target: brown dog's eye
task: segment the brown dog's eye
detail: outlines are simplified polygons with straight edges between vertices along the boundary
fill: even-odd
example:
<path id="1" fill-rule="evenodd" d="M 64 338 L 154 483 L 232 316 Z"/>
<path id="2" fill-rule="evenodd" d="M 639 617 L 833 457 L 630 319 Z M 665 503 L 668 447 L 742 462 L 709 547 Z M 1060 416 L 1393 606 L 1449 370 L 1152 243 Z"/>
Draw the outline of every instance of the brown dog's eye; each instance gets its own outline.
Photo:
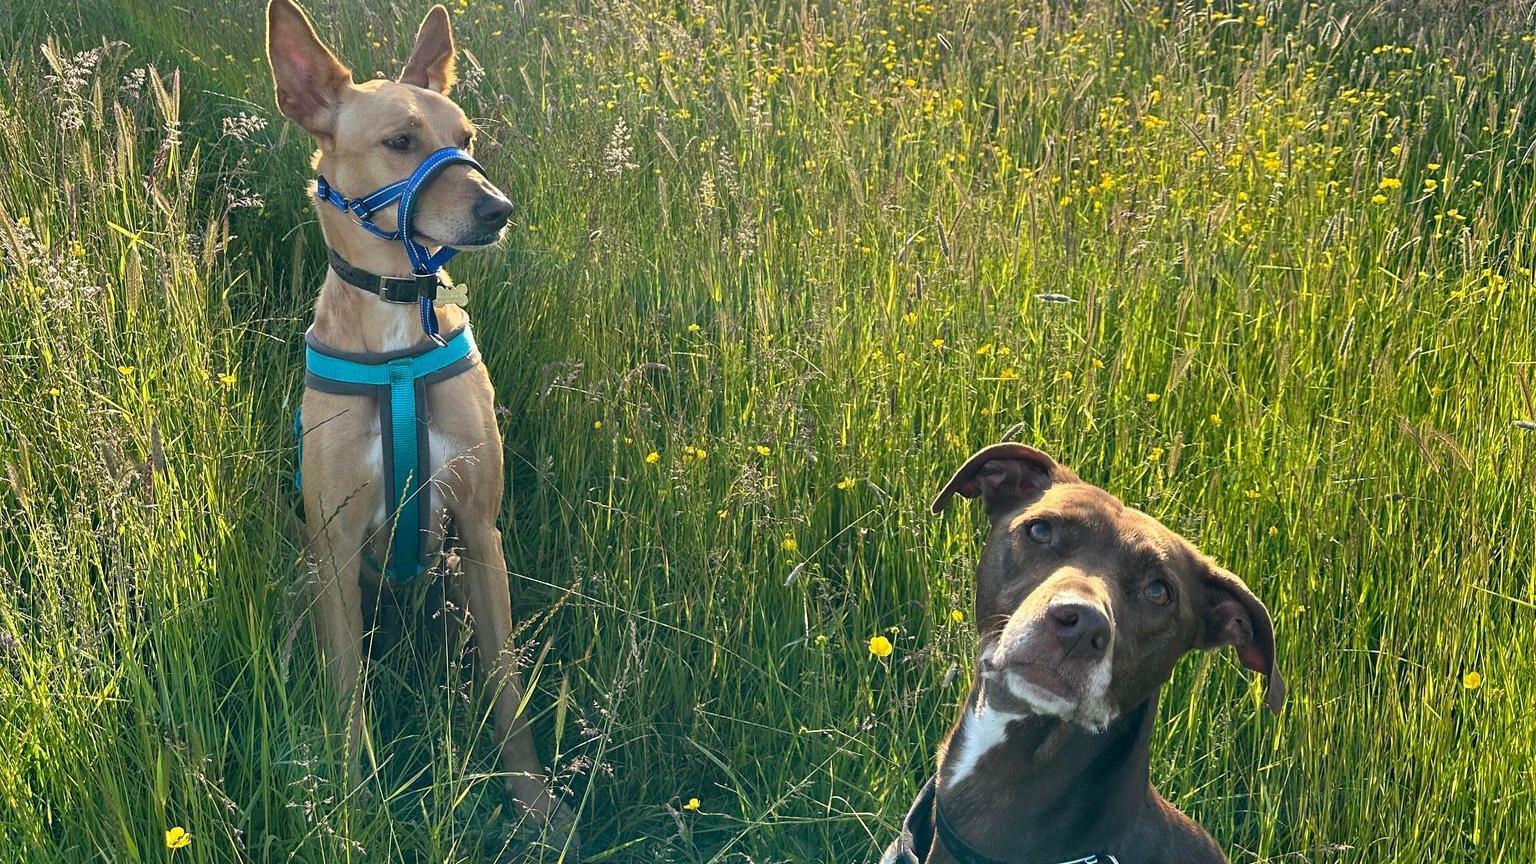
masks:
<path id="1" fill-rule="evenodd" d="M 1160 580 L 1149 583 L 1144 591 L 1147 600 L 1157 606 L 1167 606 L 1172 600 L 1172 591 L 1167 582 Z"/>
<path id="2" fill-rule="evenodd" d="M 409 136 L 401 134 L 381 142 L 387 147 L 393 150 L 402 151 L 409 150 L 412 142 Z"/>
<path id="3" fill-rule="evenodd" d="M 1026 527 L 1026 532 L 1030 539 L 1036 543 L 1045 544 L 1051 541 L 1053 532 L 1050 523 L 1044 520 L 1036 520 L 1029 523 Z"/>

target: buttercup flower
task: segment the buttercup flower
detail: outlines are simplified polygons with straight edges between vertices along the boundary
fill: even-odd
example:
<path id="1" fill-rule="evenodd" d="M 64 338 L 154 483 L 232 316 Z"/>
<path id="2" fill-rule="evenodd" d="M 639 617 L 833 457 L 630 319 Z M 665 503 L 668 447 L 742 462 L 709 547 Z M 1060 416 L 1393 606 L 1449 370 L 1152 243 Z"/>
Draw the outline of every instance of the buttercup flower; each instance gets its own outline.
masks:
<path id="1" fill-rule="evenodd" d="M 165 831 L 164 841 L 166 848 L 174 850 L 186 847 L 191 843 L 191 836 L 183 826 L 175 826 Z"/>
<path id="2" fill-rule="evenodd" d="M 893 646 L 890 640 L 884 636 L 875 636 L 870 639 L 868 643 L 868 649 L 870 653 L 877 657 L 882 658 L 888 657 L 893 651 Z"/>

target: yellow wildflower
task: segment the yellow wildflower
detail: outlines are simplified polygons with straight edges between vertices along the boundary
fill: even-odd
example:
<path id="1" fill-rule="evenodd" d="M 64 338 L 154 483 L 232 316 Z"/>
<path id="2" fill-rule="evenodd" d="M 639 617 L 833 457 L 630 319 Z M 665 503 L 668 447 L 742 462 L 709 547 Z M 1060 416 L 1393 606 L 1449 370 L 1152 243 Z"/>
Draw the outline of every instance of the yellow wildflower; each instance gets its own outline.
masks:
<path id="1" fill-rule="evenodd" d="M 691 811 L 698 811 L 701 805 L 700 800 L 696 797 L 691 797 L 684 806 L 683 809 Z"/>
<path id="2" fill-rule="evenodd" d="M 651 451 L 645 458 L 645 462 L 648 464 L 657 464 L 660 460 L 660 454 L 656 451 Z"/>
<path id="3" fill-rule="evenodd" d="M 1482 677 L 1480 673 L 1474 670 L 1464 674 L 1462 681 L 1465 688 L 1469 690 L 1477 690 L 1482 684 Z"/>
<path id="4" fill-rule="evenodd" d="M 166 848 L 174 850 L 186 847 L 191 843 L 192 837 L 183 826 L 174 826 L 165 832 L 164 841 Z"/>
<path id="5" fill-rule="evenodd" d="M 868 649 L 870 653 L 877 657 L 882 658 L 888 657 L 893 651 L 893 646 L 890 640 L 886 637 L 882 635 L 878 635 L 871 638 L 868 643 Z"/>

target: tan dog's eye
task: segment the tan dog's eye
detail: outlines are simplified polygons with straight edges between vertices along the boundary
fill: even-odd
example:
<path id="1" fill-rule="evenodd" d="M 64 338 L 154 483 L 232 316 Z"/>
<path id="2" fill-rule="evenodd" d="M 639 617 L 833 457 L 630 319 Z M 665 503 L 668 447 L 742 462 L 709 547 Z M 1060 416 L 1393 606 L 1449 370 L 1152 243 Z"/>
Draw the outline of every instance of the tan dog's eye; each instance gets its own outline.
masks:
<path id="1" fill-rule="evenodd" d="M 1143 593 L 1147 600 L 1157 606 L 1167 606 L 1172 600 L 1172 592 L 1168 583 L 1162 580 L 1157 580 L 1147 585 Z"/>
<path id="2" fill-rule="evenodd" d="M 1051 524 L 1044 520 L 1036 520 L 1026 524 L 1026 532 L 1030 539 L 1036 543 L 1045 544 L 1051 541 L 1053 534 Z"/>
<path id="3" fill-rule="evenodd" d="M 383 145 L 393 150 L 402 151 L 406 151 L 410 149 L 412 145 L 411 138 L 407 135 L 401 134 L 382 141 Z"/>

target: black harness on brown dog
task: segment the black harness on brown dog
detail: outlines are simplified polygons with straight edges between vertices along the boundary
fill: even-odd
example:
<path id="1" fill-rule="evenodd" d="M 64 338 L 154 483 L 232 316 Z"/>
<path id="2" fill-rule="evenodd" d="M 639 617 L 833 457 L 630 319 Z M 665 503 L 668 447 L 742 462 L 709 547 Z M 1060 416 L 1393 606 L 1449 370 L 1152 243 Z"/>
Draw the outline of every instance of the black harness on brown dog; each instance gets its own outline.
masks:
<path id="1" fill-rule="evenodd" d="M 880 864 L 924 864 L 936 844 L 943 847 L 958 864 L 1014 864 L 987 856 L 975 850 L 961 838 L 945 816 L 937 795 L 937 775 L 924 785 L 904 820 L 900 834 L 880 859 Z M 1121 864 L 1114 855 L 1102 851 L 1062 862 L 1058 864 Z"/>

